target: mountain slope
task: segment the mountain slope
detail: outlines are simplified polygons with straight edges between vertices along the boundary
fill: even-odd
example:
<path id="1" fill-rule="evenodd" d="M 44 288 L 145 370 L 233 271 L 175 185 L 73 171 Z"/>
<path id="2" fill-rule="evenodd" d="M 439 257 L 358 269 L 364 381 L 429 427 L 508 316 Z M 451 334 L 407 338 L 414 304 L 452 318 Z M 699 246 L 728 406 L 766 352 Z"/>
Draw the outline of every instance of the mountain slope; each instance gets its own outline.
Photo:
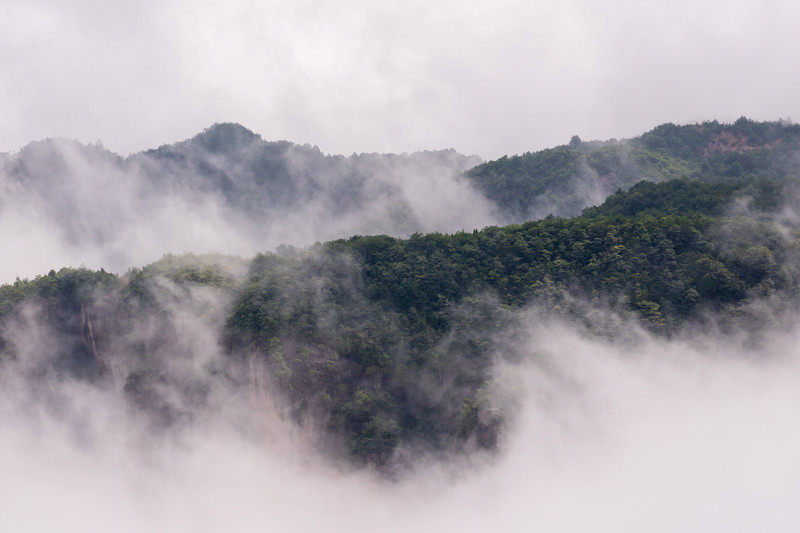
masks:
<path id="1" fill-rule="evenodd" d="M 329 456 L 388 472 L 416 458 L 499 450 L 517 413 L 515 400 L 497 380 L 497 367 L 537 359 L 520 340 L 532 324 L 562 322 L 597 342 L 635 343 L 646 335 L 673 338 L 736 336 L 742 344 L 757 347 L 774 332 L 794 325 L 800 290 L 800 225 L 796 210 L 800 181 L 795 146 L 797 128 L 740 121 L 735 125 L 661 126 L 626 145 L 572 145 L 476 168 L 503 168 L 541 200 L 571 181 L 575 164 L 636 179 L 646 159 L 663 179 L 639 181 L 570 219 L 551 216 L 518 224 L 447 233 L 413 233 L 407 238 L 379 235 L 353 236 L 302 248 L 284 247 L 246 259 L 225 255 L 172 255 L 121 276 L 87 268 L 64 268 L 0 287 L 0 378 L 56 411 L 67 386 L 106 391 L 156 436 L 209 422 L 209 413 L 232 412 L 242 426 L 267 431 L 273 421 L 289 421 Z M 4 181 L 15 199 L 55 206 L 52 214 L 77 243 L 88 236 L 104 247 L 132 212 L 113 212 L 121 204 L 82 204 L 124 187 L 140 217 L 162 212 L 151 206 L 166 197 L 197 210 L 211 197 L 225 216 L 237 214 L 256 232 L 271 214 L 309 216 L 308 203 L 364 215 L 367 204 L 402 187 L 385 177 L 414 168 L 429 170 L 465 161 L 455 153 L 330 158 L 309 147 L 267 142 L 238 125 L 219 125 L 188 141 L 122 160 L 100 148 L 59 141 L 36 143 L 4 162 L 14 180 Z M 84 165 L 107 170 L 73 188 L 75 175 Z M 684 169 L 688 176 L 665 180 L 671 169 Z M 514 170 L 513 162 L 531 164 L 532 174 Z"/>
<path id="2" fill-rule="evenodd" d="M 779 179 L 786 174 L 798 175 L 800 164 L 797 154 L 800 147 L 800 126 L 777 122 L 754 122 L 742 117 L 733 124 L 721 124 L 715 121 L 692 125 L 663 124 L 640 136 L 626 141 L 583 142 L 576 136 L 568 145 L 484 163 L 470 170 L 467 175 L 480 190 L 517 222 L 544 217 L 549 214 L 561 216 L 576 216 L 586 207 L 600 204 L 610 194 L 619 189 L 625 190 L 641 180 L 658 182 L 681 177 L 686 177 L 712 183 L 734 178 L 753 179 Z"/>

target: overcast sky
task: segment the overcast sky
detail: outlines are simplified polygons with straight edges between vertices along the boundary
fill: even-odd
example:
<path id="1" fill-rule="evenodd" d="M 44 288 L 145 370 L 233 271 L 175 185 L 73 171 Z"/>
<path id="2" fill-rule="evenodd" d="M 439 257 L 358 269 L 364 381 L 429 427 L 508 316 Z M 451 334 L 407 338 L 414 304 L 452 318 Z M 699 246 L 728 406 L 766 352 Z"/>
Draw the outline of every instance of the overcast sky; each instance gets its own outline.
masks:
<path id="1" fill-rule="evenodd" d="M 88 142 L 102 141 L 106 147 L 123 155 L 190 137 L 215 122 L 236 121 L 269 139 L 315 144 L 325 153 L 397 152 L 450 147 L 488 159 L 563 144 L 575 133 L 586 140 L 631 137 L 664 122 L 689 123 L 711 119 L 730 122 L 743 115 L 759 120 L 800 119 L 800 72 L 795 63 L 800 44 L 800 3 L 790 0 L 622 0 L 496 1 L 376 0 L 141 0 L 137 2 L 114 0 L 3 0 L 0 30 L 0 152 L 14 151 L 31 141 L 55 136 Z"/>

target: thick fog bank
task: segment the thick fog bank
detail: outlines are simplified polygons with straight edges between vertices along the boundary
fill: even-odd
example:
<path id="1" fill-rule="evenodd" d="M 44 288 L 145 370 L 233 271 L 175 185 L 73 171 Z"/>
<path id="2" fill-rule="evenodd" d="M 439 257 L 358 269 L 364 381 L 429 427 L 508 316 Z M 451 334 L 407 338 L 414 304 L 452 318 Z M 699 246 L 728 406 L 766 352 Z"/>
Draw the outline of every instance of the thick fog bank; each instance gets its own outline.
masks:
<path id="1" fill-rule="evenodd" d="M 403 238 L 415 232 L 471 230 L 503 222 L 488 202 L 461 175 L 480 160 L 448 150 L 407 154 L 361 154 L 348 157 L 323 155 L 317 148 L 284 142 L 267 142 L 239 125 L 216 125 L 190 140 L 123 158 L 101 147 L 63 140 L 33 142 L 16 154 L 0 154 L 0 232 L 2 236 L 0 282 L 7 283 L 62 267 L 83 265 L 118 273 L 153 262 L 166 253 L 222 253 L 248 256 L 283 245 L 303 246 L 356 234 L 388 234 Z"/>
<path id="2" fill-rule="evenodd" d="M 741 344 L 708 338 L 666 341 L 639 333 L 618 343 L 593 340 L 563 324 L 531 322 L 518 347 L 522 361 L 497 365 L 493 396 L 516 413 L 508 421 L 498 455 L 457 456 L 439 462 L 417 461 L 391 481 L 367 472 L 338 468 L 308 446 L 310 436 L 263 411 L 254 413 L 233 391 L 219 390 L 209 408 L 188 426 L 155 435 L 144 420 L 111 389 L 52 380 L 44 384 L 4 367 L 0 400 L 0 466 L 4 475 L 0 529 L 11 531 L 172 531 L 176 530 L 387 531 L 532 531 L 793 531 L 800 525 L 796 503 L 800 497 L 800 416 L 800 355 L 797 332 L 776 333 L 756 350 L 741 349 Z"/>

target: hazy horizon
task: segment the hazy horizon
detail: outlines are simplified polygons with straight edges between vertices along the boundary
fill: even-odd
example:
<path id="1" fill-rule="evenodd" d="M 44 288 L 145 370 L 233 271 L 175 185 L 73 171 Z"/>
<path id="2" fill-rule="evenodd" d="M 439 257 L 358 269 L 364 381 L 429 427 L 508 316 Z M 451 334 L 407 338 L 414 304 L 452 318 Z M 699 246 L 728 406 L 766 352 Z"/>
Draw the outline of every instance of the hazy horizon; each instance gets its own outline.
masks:
<path id="1" fill-rule="evenodd" d="M 216 122 L 239 122 L 268 139 L 315 145 L 330 155 L 369 152 L 397 153 L 449 148 L 487 160 L 567 143 L 573 134 L 586 140 L 633 137 L 662 122 L 691 123 L 716 119 L 729 123 L 742 116 L 761 121 L 800 116 L 794 90 L 799 76 L 791 66 L 800 38 L 792 25 L 800 16 L 800 6 L 787 0 L 723 2 L 719 0 L 643 3 L 621 0 L 600 4 L 579 0 L 549 4 L 506 0 L 490 5 L 459 2 L 367 2 L 352 0 L 334 5 L 311 0 L 291 3 L 238 0 L 231 2 L 144 1 L 136 4 L 10 0 L 0 25 L 0 64 L 8 81 L 0 86 L 0 103 L 6 111 L 0 134 L 0 152 L 13 152 L 33 140 L 59 136 L 91 144 L 98 140 L 121 156 L 185 139 Z"/>

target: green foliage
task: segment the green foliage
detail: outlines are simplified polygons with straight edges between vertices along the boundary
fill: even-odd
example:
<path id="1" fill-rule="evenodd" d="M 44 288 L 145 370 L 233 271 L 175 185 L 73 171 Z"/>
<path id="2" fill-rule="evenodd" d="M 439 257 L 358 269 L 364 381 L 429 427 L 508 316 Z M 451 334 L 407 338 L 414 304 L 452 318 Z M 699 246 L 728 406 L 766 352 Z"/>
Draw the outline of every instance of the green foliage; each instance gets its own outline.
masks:
<path id="1" fill-rule="evenodd" d="M 727 183 L 733 178 L 748 183 L 782 181 L 787 174 L 800 177 L 800 161 L 795 155 L 800 144 L 800 126 L 790 126 L 776 122 L 755 122 L 742 117 L 733 124 L 721 124 L 715 121 L 681 126 L 670 123 L 661 125 L 649 132 L 625 142 L 583 142 L 576 135 L 567 146 L 500 159 L 477 166 L 467 173 L 467 178 L 490 199 L 496 203 L 503 214 L 516 221 L 538 218 L 550 213 L 560 216 L 572 216 L 618 189 L 623 191 L 642 181 L 660 182 L 677 178 L 692 178 L 707 183 Z"/>
<path id="2" fill-rule="evenodd" d="M 230 349 L 260 356 L 295 405 L 305 405 L 303 413 L 316 412 L 343 441 L 349 455 L 379 465 L 389 460 L 395 447 L 412 444 L 431 450 L 496 445 L 505 413 L 492 412 L 479 397 L 491 378 L 492 350 L 500 333 L 514 330 L 514 310 L 529 306 L 579 322 L 587 318 L 581 301 L 598 303 L 638 319 L 642 326 L 665 336 L 679 330 L 689 319 L 700 323 L 706 316 L 733 317 L 752 297 L 779 294 L 795 298 L 800 276 L 777 265 L 799 260 L 797 238 L 781 238 L 775 223 L 750 217 L 726 217 L 736 197 L 758 191 L 748 180 L 711 184 L 685 178 L 661 183 L 642 182 L 573 219 L 554 218 L 469 233 L 413 235 L 407 240 L 381 236 L 358 236 L 329 243 L 292 256 L 272 254 L 256 257 L 250 278 L 229 317 Z M 270 344 L 276 337 L 284 347 L 293 343 L 306 346 L 315 365 L 303 365 L 297 355 L 288 355 L 285 368 L 270 358 Z M 325 368 L 312 376 L 308 368 Z"/>
<path id="3" fill-rule="evenodd" d="M 62 268 L 56 273 L 53 269 L 45 276 L 37 276 L 32 280 L 22 280 L 18 279 L 12 284 L 0 286 L 0 318 L 4 318 L 8 315 L 18 310 L 18 306 L 23 302 L 31 302 L 43 305 L 48 308 L 61 308 L 68 312 L 93 304 L 100 293 L 107 291 L 118 286 L 119 281 L 116 275 L 107 273 L 103 270 L 95 271 L 82 267 L 80 268 Z"/>
<path id="4" fill-rule="evenodd" d="M 50 357 L 42 357 L 51 361 L 51 366 L 43 371 L 59 376 L 70 375 L 92 380 L 107 378 L 109 369 L 96 356 L 96 348 L 106 340 L 102 337 L 93 335 L 92 326 L 103 324 L 110 316 L 96 311 L 107 307 L 109 297 L 118 291 L 120 284 L 118 277 L 103 270 L 95 271 L 83 267 L 79 268 L 63 268 L 56 272 L 52 269 L 47 276 L 38 276 L 31 280 L 16 280 L 14 284 L 0 286 L 0 358 L 15 357 L 15 349 L 5 336 L 10 332 L 5 328 L 23 327 L 26 319 L 22 317 L 23 308 L 31 309 L 45 328 L 59 339 L 59 343 L 51 348 Z"/>
<path id="5" fill-rule="evenodd" d="M 624 193 L 620 191 L 609 197 L 601 206 L 585 209 L 583 215 L 591 218 L 606 217 L 634 217 L 640 215 L 661 216 L 675 214 L 702 213 L 706 215 L 719 215 L 730 206 L 732 196 L 747 185 L 739 180 L 717 184 L 709 184 L 684 178 L 672 180 L 663 183 L 639 182 Z"/>
<path id="6" fill-rule="evenodd" d="M 171 254 L 167 254 L 158 261 L 147 266 L 142 269 L 132 269 L 128 277 L 130 281 L 142 282 L 160 276 L 179 284 L 192 284 L 220 288 L 231 288 L 235 286 L 238 280 L 246 271 L 248 267 L 247 261 L 237 257 L 212 254 L 201 255 L 187 254 L 179 256 Z"/>
<path id="7" fill-rule="evenodd" d="M 573 176 L 578 172 L 577 165 L 582 152 L 572 147 L 562 147 L 510 157 L 504 156 L 498 160 L 475 167 L 467 175 L 479 189 L 505 212 L 515 218 L 525 218 L 529 215 L 533 198 L 544 194 L 551 190 L 555 193 L 564 192 Z"/>

